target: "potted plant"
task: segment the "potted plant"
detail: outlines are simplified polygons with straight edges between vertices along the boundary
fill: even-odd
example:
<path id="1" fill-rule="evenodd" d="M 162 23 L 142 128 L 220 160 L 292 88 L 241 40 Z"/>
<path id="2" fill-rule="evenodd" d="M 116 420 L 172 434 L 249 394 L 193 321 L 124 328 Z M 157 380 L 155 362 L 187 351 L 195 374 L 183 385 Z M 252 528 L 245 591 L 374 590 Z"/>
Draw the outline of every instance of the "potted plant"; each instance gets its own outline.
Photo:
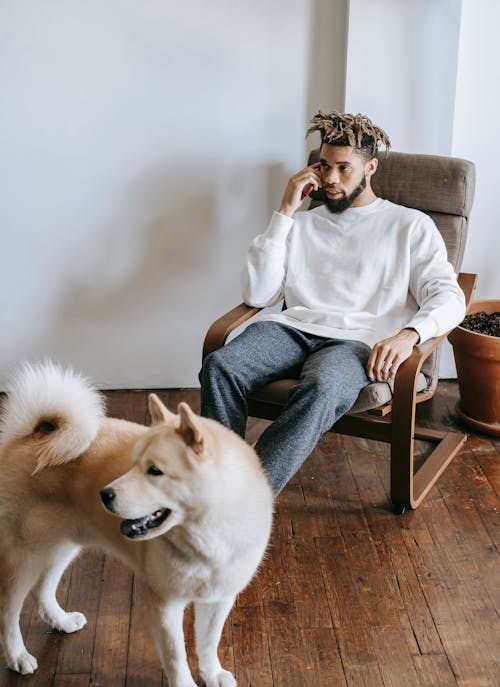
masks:
<path id="1" fill-rule="evenodd" d="M 456 408 L 458 417 L 478 431 L 500 437 L 500 300 L 484 300 L 473 302 L 469 308 L 467 317 L 448 337 L 453 347 L 460 394 L 460 399 Z"/>

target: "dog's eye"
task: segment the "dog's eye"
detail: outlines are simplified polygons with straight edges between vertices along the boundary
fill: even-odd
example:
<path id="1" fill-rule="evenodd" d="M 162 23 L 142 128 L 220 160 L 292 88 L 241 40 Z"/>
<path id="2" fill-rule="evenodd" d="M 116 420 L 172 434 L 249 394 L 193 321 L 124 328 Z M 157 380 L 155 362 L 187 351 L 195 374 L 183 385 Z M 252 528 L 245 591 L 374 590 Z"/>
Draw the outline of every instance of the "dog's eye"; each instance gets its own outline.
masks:
<path id="1" fill-rule="evenodd" d="M 152 465 L 148 468 L 147 473 L 148 474 L 154 476 L 159 476 L 163 475 L 163 472 L 154 465 Z"/>

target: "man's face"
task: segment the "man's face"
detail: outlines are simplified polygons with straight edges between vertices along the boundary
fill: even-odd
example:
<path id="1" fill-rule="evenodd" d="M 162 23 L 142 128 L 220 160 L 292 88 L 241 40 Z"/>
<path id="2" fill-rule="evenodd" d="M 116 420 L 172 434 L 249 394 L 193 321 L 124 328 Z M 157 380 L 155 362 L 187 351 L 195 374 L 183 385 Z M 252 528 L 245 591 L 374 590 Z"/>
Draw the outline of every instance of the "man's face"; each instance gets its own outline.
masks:
<path id="1" fill-rule="evenodd" d="M 355 207 L 365 205 L 372 200 L 371 188 L 367 187 L 367 181 L 375 171 L 377 164 L 376 160 L 368 161 L 350 146 L 338 146 L 323 144 L 320 153 L 320 170 L 321 184 L 325 194 L 325 204 L 331 212 L 338 213 L 342 212 L 349 207 Z"/>

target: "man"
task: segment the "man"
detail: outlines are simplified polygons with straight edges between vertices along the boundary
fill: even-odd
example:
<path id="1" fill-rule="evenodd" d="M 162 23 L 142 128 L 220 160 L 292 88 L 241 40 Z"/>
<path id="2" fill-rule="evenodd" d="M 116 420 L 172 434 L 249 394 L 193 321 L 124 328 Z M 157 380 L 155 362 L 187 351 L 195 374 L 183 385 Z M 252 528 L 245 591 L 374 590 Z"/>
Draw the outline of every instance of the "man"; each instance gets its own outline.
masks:
<path id="1" fill-rule="evenodd" d="M 279 418 L 261 435 L 255 447 L 277 494 L 306 459 L 323 433 L 353 406 L 361 389 L 371 381 L 392 379 L 415 345 L 455 327 L 465 315 L 464 295 L 459 288 L 440 233 L 427 215 L 377 197 L 370 184 L 377 169 L 379 145 L 391 146 L 387 134 L 364 116 L 335 113 L 325 114 L 320 111 L 313 119 L 308 134 L 317 130 L 321 136 L 320 161 L 290 177 L 278 212 L 274 212 L 266 231 L 252 241 L 242 276 L 243 299 L 249 306 L 269 307 L 284 298 L 286 306 L 281 313 L 263 315 L 226 346 L 207 357 L 201 370 L 202 414 L 217 420 L 244 436 L 247 416 L 246 395 L 277 378 L 298 377 L 300 382 L 291 389 L 287 404 Z M 311 211 L 296 213 L 306 194 L 322 189 L 325 204 Z"/>

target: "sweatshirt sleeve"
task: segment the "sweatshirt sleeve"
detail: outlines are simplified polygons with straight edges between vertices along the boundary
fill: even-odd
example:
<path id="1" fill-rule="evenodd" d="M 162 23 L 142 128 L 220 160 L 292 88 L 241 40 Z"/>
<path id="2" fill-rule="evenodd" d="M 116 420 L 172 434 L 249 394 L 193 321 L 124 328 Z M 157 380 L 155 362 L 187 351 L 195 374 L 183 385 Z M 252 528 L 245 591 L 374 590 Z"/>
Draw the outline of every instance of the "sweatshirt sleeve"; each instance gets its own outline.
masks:
<path id="1" fill-rule="evenodd" d="M 405 327 L 415 328 L 419 335 L 421 343 L 431 338 L 439 336 L 456 327 L 464 318 L 466 309 L 464 294 L 459 286 L 452 265 L 448 262 L 446 247 L 442 237 L 432 220 L 425 215 L 414 229 L 411 241 L 411 258 L 410 291 L 419 306 L 419 310 Z"/>
<path id="2" fill-rule="evenodd" d="M 242 296 L 245 303 L 255 307 L 268 307 L 278 302 L 283 296 L 287 258 L 287 239 L 294 220 L 289 217 L 278 212 L 274 212 L 266 231 L 253 240 L 247 254 L 247 259 L 241 275 Z"/>

